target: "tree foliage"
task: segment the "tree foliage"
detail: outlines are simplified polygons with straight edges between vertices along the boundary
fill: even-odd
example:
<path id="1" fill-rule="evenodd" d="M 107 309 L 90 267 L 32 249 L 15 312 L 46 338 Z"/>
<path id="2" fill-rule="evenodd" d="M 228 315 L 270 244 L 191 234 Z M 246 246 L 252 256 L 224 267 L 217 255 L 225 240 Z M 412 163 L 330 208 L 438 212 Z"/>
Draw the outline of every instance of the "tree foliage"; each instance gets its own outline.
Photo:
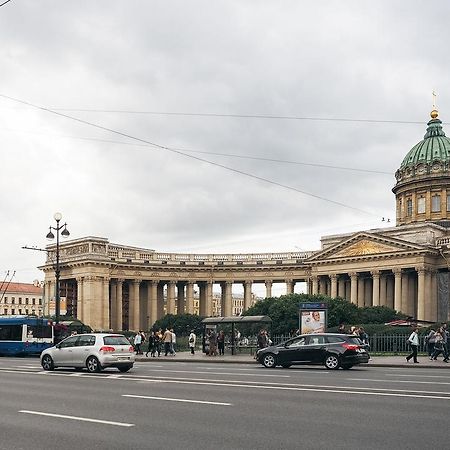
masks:
<path id="1" fill-rule="evenodd" d="M 155 322 L 151 328 L 153 330 L 169 328 L 173 328 L 176 335 L 179 336 L 188 336 L 192 329 L 197 335 L 202 331 L 202 327 L 201 322 L 204 317 L 196 315 L 190 314 L 182 314 L 178 315 L 168 314 Z"/>
<path id="2" fill-rule="evenodd" d="M 271 317 L 272 321 L 272 325 L 271 330 L 272 334 L 288 334 L 299 328 L 299 302 L 327 303 L 328 309 L 328 328 L 337 327 L 341 322 L 347 325 L 368 324 L 366 323 L 381 324 L 394 319 L 402 318 L 403 316 L 392 309 L 383 306 L 358 308 L 356 305 L 342 298 L 332 298 L 321 295 L 294 294 L 284 296 L 267 298 L 259 301 L 245 312 L 244 315 L 267 315 Z"/>

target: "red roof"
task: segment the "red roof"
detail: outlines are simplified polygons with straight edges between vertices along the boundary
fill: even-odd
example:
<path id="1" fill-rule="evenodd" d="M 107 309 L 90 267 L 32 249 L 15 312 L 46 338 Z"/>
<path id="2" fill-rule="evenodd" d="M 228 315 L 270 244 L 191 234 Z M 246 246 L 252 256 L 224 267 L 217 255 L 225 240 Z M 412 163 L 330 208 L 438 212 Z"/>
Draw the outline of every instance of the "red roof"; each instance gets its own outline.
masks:
<path id="1" fill-rule="evenodd" d="M 13 294 L 11 293 L 20 294 L 25 294 L 42 295 L 42 288 L 31 283 L 15 283 L 11 282 L 11 283 L 4 282 L 4 283 L 1 289 L 2 294 L 5 290 L 5 294 Z M 1 281 L 0 284 L 1 286 Z"/>

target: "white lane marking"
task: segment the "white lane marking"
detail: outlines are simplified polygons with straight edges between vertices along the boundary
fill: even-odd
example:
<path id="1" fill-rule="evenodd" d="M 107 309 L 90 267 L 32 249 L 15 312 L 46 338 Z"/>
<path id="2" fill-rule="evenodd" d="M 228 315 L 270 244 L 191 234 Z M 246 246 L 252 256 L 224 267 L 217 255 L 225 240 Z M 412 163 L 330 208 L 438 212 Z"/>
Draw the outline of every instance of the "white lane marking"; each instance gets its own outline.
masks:
<path id="1" fill-rule="evenodd" d="M 450 382 L 428 381 L 405 380 L 400 380 L 386 379 L 380 380 L 382 379 L 364 379 L 364 381 L 377 382 L 383 382 L 381 383 L 389 382 L 396 383 L 423 384 L 444 385 L 450 385 Z M 348 381 L 362 381 L 361 379 L 351 378 L 347 378 Z"/>
<path id="2" fill-rule="evenodd" d="M 179 370 L 171 370 L 163 369 L 165 370 L 158 369 L 152 370 L 154 369 L 150 369 L 146 372 L 163 372 L 169 375 L 173 373 L 197 374 L 205 374 L 205 371 L 199 371 Z M 289 378 L 291 377 L 288 375 L 280 375 L 277 373 L 272 374 L 243 374 L 240 376 L 245 376 L 266 377 Z M 235 373 L 217 372 L 208 372 L 208 375 L 230 375 L 234 376 L 239 375 Z"/>
<path id="3" fill-rule="evenodd" d="M 436 375 L 422 375 L 404 374 L 397 374 L 394 376 L 401 377 L 408 377 L 415 378 L 413 377 L 420 378 L 447 378 L 448 374 Z"/>
<path id="4" fill-rule="evenodd" d="M 28 414 L 45 416 L 73 420 L 88 422 L 110 425 L 125 427 L 131 427 L 135 424 L 128 423 L 109 421 L 104 420 L 87 418 L 83 417 L 71 416 L 58 414 L 26 410 L 20 410 L 17 412 Z"/>
<path id="5" fill-rule="evenodd" d="M 78 373 L 73 373 L 69 374 L 69 376 L 74 377 L 80 377 L 84 375 L 85 374 L 81 373 L 76 372 Z"/>
<path id="6" fill-rule="evenodd" d="M 187 399 L 167 398 L 163 397 L 145 396 L 139 395 L 124 394 L 121 396 L 125 397 L 134 398 L 146 399 L 159 400 L 165 401 L 180 402 L 192 403 L 203 404 L 215 405 L 224 406 L 232 406 L 232 404 L 230 403 L 217 402 L 207 401 L 193 400 Z"/>
<path id="7" fill-rule="evenodd" d="M 450 394 L 444 392 L 432 393 L 429 394 L 443 394 L 442 396 L 432 395 L 419 395 L 414 392 L 419 392 L 423 394 L 427 394 L 427 391 L 405 391 L 381 389 L 368 392 L 361 391 L 365 388 L 357 388 L 350 387 L 346 389 L 336 389 L 304 387 L 272 386 L 267 386 L 242 384 L 215 383 L 182 381 L 166 380 L 165 383 L 202 385 L 207 386 L 235 387 L 246 388 L 272 390 L 301 391 L 331 393 L 357 395 L 387 396 L 394 397 L 424 398 L 425 399 L 439 399 L 450 400 Z M 404 394 L 399 392 L 412 392 Z M 361 389 L 359 390 L 349 390 L 347 389 Z M 390 392 L 380 392 L 382 391 L 392 391 Z M 142 380 L 143 382 L 148 380 Z"/>

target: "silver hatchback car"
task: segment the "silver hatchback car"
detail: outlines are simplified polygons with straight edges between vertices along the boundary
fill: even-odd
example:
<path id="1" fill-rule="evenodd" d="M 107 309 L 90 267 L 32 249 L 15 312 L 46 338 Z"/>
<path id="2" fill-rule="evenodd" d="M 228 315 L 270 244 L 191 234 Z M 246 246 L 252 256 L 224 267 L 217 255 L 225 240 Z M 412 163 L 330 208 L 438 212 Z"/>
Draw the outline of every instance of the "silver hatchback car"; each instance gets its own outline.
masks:
<path id="1" fill-rule="evenodd" d="M 57 367 L 72 367 L 79 371 L 85 368 L 90 372 L 100 372 L 103 368 L 112 367 L 117 367 L 120 372 L 126 372 L 132 368 L 135 361 L 135 356 L 133 347 L 125 336 L 119 334 L 93 333 L 70 336 L 56 345 L 43 351 L 40 357 L 41 364 L 44 370 L 52 370 Z"/>

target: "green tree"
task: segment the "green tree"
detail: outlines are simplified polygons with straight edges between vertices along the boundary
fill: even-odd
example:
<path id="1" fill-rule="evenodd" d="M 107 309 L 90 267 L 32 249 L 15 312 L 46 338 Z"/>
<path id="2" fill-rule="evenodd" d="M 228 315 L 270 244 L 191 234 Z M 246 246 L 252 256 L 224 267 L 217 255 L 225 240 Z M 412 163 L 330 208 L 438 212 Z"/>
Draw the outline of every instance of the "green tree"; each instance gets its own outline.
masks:
<path id="1" fill-rule="evenodd" d="M 182 314 L 178 315 L 168 314 L 162 318 L 156 321 L 151 328 L 154 330 L 169 328 L 169 329 L 173 328 L 176 335 L 179 336 L 188 336 L 192 329 L 198 335 L 202 330 L 202 326 L 201 322 L 204 318 L 201 316 L 190 314 Z"/>
<path id="2" fill-rule="evenodd" d="M 294 294 L 284 296 L 267 298 L 259 301 L 245 312 L 244 315 L 267 315 L 271 317 L 272 321 L 271 329 L 273 334 L 288 334 L 299 327 L 299 302 L 327 303 L 328 308 L 327 319 L 327 324 L 328 328 L 336 328 L 341 322 L 347 325 L 373 323 L 380 324 L 403 316 L 392 309 L 385 307 L 373 307 L 359 308 L 354 304 L 345 299 L 339 298 L 332 298 L 321 295 Z"/>

